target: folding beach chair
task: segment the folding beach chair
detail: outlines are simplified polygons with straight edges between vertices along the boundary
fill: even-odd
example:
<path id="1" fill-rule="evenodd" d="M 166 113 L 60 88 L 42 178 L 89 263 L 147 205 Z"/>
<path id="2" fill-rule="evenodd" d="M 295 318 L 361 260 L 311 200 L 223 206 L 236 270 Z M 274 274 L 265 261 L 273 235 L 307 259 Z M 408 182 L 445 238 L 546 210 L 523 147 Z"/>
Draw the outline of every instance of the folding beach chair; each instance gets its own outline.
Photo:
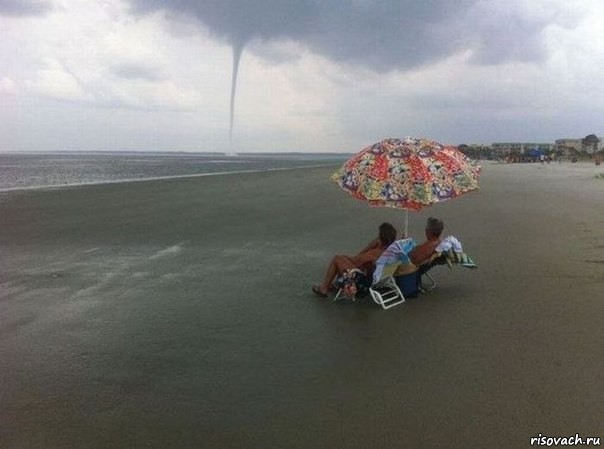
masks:
<path id="1" fill-rule="evenodd" d="M 434 279 L 432 278 L 428 272 L 426 272 L 418 276 L 421 276 L 419 289 L 423 292 L 428 292 L 432 290 L 436 287 L 436 283 Z M 425 277 L 431 282 L 427 285 L 422 281 L 423 277 Z"/>
<path id="2" fill-rule="evenodd" d="M 380 279 L 373 283 L 369 289 L 369 292 L 374 302 L 379 305 L 384 309 L 389 309 L 405 302 L 405 298 L 402 292 L 398 286 L 393 276 L 396 270 L 400 265 L 400 261 L 398 261 L 384 266 Z"/>
<path id="3" fill-rule="evenodd" d="M 369 292 L 373 300 L 384 309 L 390 308 L 400 304 L 406 301 L 405 294 L 417 288 L 416 293 L 413 293 L 411 297 L 415 297 L 420 292 L 427 292 L 433 290 L 436 286 L 436 282 L 427 272 L 420 274 L 418 271 L 401 276 L 394 276 L 395 273 L 401 261 L 385 265 L 381 274 L 381 278 L 369 288 Z M 424 282 L 424 276 L 429 282 Z"/>
<path id="4" fill-rule="evenodd" d="M 478 267 L 476 263 L 465 252 L 450 250 L 435 253 L 432 262 L 426 267 L 420 267 L 419 275 L 420 277 L 420 291 L 424 292 L 428 292 L 432 290 L 436 287 L 436 283 L 430 275 L 428 271 L 432 268 L 438 265 L 447 265 L 451 269 L 456 265 L 462 266 L 471 269 L 477 269 Z M 429 280 L 429 285 L 423 282 L 424 277 Z"/>

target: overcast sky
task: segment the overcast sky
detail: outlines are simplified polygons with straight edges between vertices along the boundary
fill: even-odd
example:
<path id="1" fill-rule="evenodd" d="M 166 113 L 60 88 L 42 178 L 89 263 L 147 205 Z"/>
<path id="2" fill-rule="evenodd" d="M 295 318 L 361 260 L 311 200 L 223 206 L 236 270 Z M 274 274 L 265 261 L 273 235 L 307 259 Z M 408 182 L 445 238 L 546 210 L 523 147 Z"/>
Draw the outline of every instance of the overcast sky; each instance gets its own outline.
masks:
<path id="1" fill-rule="evenodd" d="M 600 0 L 101 0 L 0 0 L 0 151 L 80 150 L 245 151 L 309 151 L 350 152 L 387 137 L 427 137 L 449 144 L 507 142 L 512 141 L 551 142 L 559 138 L 604 134 L 604 90 L 601 86 L 604 69 L 604 2 Z M 234 105 L 234 123 L 230 139 L 230 107 L 234 56 L 241 52 Z"/>

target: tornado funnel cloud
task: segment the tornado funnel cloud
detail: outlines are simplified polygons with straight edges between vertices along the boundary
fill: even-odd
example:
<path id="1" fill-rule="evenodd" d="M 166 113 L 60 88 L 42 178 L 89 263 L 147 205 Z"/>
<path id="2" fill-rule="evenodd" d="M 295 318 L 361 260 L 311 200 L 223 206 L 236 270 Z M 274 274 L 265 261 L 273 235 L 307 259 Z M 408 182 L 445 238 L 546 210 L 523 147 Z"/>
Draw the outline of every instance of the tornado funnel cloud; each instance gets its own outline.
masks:
<path id="1" fill-rule="evenodd" d="M 229 137 L 229 141 L 232 142 L 232 136 L 234 124 L 234 115 L 235 101 L 237 82 L 238 73 L 239 65 L 244 45 L 243 43 L 234 43 L 232 49 L 233 47 L 233 56 L 232 79 L 231 86 L 230 109 L 230 120 Z"/>

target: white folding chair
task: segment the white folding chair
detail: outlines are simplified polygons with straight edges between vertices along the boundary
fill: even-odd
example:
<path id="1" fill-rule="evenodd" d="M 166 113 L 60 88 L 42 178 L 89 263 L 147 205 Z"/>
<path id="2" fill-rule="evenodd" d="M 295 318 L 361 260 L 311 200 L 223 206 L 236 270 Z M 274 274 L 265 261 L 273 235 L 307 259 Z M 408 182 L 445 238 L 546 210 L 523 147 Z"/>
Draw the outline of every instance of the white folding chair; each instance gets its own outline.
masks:
<path id="1" fill-rule="evenodd" d="M 382 272 L 381 278 L 369 288 L 369 292 L 374 302 L 379 305 L 384 309 L 388 309 L 404 303 L 405 299 L 402 292 L 397 285 L 393 276 L 400 262 L 396 262 L 385 266 Z"/>

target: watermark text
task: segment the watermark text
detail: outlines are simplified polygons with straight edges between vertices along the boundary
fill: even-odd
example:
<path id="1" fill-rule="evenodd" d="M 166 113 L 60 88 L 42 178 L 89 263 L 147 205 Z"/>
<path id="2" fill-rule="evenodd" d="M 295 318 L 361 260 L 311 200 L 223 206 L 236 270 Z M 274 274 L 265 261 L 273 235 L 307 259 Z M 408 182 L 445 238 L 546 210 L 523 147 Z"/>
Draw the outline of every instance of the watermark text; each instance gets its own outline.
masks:
<path id="1" fill-rule="evenodd" d="M 537 437 L 531 437 L 530 442 L 531 446 L 564 446 L 587 445 L 600 446 L 600 437 L 581 437 L 578 432 L 575 435 L 566 437 L 553 437 L 544 435 L 540 433 Z"/>

